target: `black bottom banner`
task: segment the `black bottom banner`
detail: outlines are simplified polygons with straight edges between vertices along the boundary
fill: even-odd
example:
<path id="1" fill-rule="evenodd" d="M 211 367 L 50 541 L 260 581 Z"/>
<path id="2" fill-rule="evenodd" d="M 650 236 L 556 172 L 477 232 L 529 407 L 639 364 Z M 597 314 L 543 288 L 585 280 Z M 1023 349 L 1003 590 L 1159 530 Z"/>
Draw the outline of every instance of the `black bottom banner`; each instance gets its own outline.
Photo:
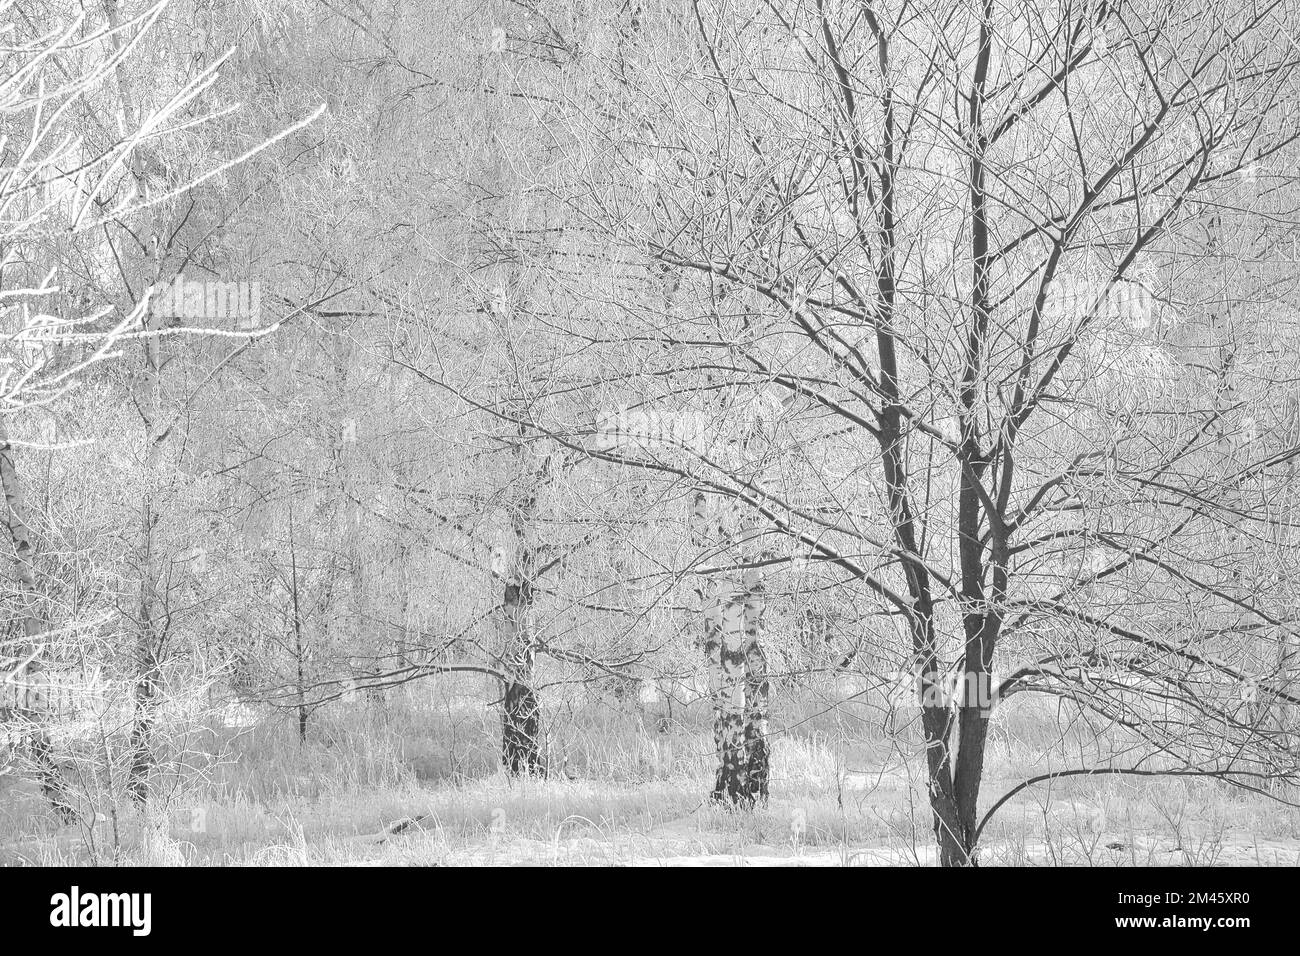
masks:
<path id="1" fill-rule="evenodd" d="M 1259 930 L 1283 932 L 1289 925 L 1282 908 L 1294 905 L 1288 887 L 1295 870 L 1237 869 L 976 869 L 960 871 L 884 869 L 765 869 L 738 867 L 674 871 L 571 869 L 529 874 L 525 868 L 490 869 L 294 868 L 170 869 L 0 868 L 0 898 L 4 916 L 0 940 L 11 945 L 32 937 L 116 938 L 121 943 L 291 944 L 382 942 L 441 924 L 456 934 L 470 933 L 491 947 L 498 936 L 524 932 L 597 940 L 625 937 L 643 925 L 647 939 L 676 922 L 684 928 L 721 916 L 747 935 L 767 926 L 815 943 L 831 934 L 891 934 L 947 946 L 986 946 L 1036 938 L 1025 933 L 1051 932 L 1041 939 L 1122 939 L 1155 941 L 1194 934 L 1227 944 Z"/>

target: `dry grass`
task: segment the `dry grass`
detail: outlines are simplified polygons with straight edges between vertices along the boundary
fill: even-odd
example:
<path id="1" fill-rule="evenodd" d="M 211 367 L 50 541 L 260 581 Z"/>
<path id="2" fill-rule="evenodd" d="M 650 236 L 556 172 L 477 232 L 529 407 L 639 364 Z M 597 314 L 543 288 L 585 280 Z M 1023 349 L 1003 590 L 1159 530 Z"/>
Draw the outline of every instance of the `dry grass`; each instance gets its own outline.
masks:
<path id="1" fill-rule="evenodd" d="M 305 745 L 285 722 L 273 718 L 241 732 L 212 727 L 196 738 L 210 759 L 203 772 L 182 779 L 154 818 L 144 821 L 120 800 L 92 809 L 103 818 L 79 827 L 57 827 L 28 782 L 0 777 L 0 863 L 55 864 L 101 863 L 178 865 L 711 864 L 837 865 L 933 863 L 928 813 L 911 728 L 886 730 L 868 709 L 826 708 L 817 698 L 786 702 L 784 732 L 774 739 L 771 804 L 752 812 L 733 812 L 708 804 L 712 742 L 703 708 L 678 708 L 671 723 L 633 707 L 596 706 L 562 711 L 551 723 L 551 779 L 511 781 L 496 770 L 495 719 L 481 704 L 411 695 L 396 696 L 384 710 L 358 704 L 319 716 Z M 1108 778 L 1073 778 L 1030 790 L 1007 805 L 987 830 L 984 860 L 1005 865 L 1103 865 L 1198 864 L 1295 865 L 1300 862 L 1300 815 L 1281 804 L 1203 781 Z M 1044 714 L 1010 714 L 994 731 L 984 802 L 1061 756 L 1060 730 Z M 416 819 L 398 834 L 384 834 L 397 820 Z"/>

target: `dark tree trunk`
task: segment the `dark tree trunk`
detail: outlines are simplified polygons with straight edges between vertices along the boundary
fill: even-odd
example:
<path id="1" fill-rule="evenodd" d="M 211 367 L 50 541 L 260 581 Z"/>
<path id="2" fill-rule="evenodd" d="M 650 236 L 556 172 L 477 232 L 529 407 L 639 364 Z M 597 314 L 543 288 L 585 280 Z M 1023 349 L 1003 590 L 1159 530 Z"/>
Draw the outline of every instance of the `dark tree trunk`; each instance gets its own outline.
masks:
<path id="1" fill-rule="evenodd" d="M 951 728 L 951 714 L 946 707 L 936 705 L 928 700 L 923 700 L 922 720 L 926 745 L 927 771 L 933 830 L 938 848 L 941 866 L 962 866 L 967 859 L 953 786 L 951 753 L 948 748 Z M 922 694 L 931 694 L 935 675 L 922 675 Z"/>
<path id="2" fill-rule="evenodd" d="M 302 626 L 296 558 L 296 544 L 294 530 L 294 513 L 291 505 L 289 513 L 289 540 L 291 560 L 291 591 L 297 687 L 297 714 L 300 745 L 306 744 L 309 713 L 306 704 L 306 691 Z"/>
<path id="3" fill-rule="evenodd" d="M 49 736 L 43 729 L 34 728 L 28 739 L 28 745 L 42 795 L 50 805 L 61 822 L 70 823 L 75 821 L 76 815 L 68 795 L 66 783 L 53 757 L 53 751 Z"/>
<path id="4" fill-rule="evenodd" d="M 149 779 L 156 764 L 156 759 L 153 748 L 154 707 L 157 665 L 153 654 L 146 651 L 149 659 L 140 663 L 140 669 L 134 693 L 135 703 L 135 716 L 130 741 L 132 757 L 128 780 L 128 790 L 133 800 L 142 805 L 148 802 L 149 794 Z"/>
<path id="5" fill-rule="evenodd" d="M 39 689 L 39 660 L 46 649 L 43 645 L 43 636 L 48 629 L 37 585 L 34 563 L 36 549 L 24 517 L 25 509 L 13 449 L 10 443 L 5 422 L 0 417 L 0 493 L 3 497 L 3 518 L 14 551 L 16 576 L 20 592 L 26 605 L 23 615 L 24 646 L 20 647 L 20 658 L 31 654 L 32 658 L 12 676 L 19 696 L 15 708 L 17 718 L 26 724 L 25 741 L 41 791 L 58 817 L 64 822 L 71 822 L 75 817 L 62 774 L 55 760 L 49 734 L 40 722 L 45 703 Z"/>
<path id="6" fill-rule="evenodd" d="M 947 708 L 938 704 L 927 704 L 923 716 L 927 745 L 928 773 L 933 824 L 941 867 L 978 866 L 978 801 L 988 727 L 988 711 L 969 701 L 960 708 L 958 721 Z M 955 757 L 949 748 L 954 737 L 961 741 Z"/>
<path id="7" fill-rule="evenodd" d="M 502 753 L 503 764 L 510 776 L 533 775 L 545 775 L 545 767 L 540 748 L 540 706 L 533 690 L 526 683 L 512 682 L 507 685 L 504 701 L 503 718 Z"/>
<path id="8" fill-rule="evenodd" d="M 983 772 L 988 726 L 988 712 L 976 704 L 968 703 L 961 709 L 961 742 L 955 784 L 960 839 L 966 856 L 966 865 L 978 865 L 976 840 L 978 823 L 978 802 Z"/>
<path id="9" fill-rule="evenodd" d="M 507 676 L 503 708 L 502 761 L 507 773 L 513 776 L 537 774 L 545 775 L 546 770 L 541 751 L 541 712 L 540 703 L 532 687 L 534 657 L 529 618 L 533 593 L 528 578 L 532 563 L 531 551 L 525 551 L 520 558 L 515 578 L 524 583 L 507 583 L 502 607 L 506 636 L 506 648 L 503 659 Z"/>

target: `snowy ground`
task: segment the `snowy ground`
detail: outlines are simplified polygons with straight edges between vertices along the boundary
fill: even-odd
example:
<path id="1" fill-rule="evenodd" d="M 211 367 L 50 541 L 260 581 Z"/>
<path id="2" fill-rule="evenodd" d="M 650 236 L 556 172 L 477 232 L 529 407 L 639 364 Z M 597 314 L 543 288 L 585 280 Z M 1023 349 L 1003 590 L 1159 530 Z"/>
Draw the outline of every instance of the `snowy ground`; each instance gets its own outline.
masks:
<path id="1" fill-rule="evenodd" d="M 753 812 L 728 811 L 707 802 L 711 741 L 704 731 L 686 730 L 672 736 L 647 734 L 641 725 L 582 724 L 580 758 L 546 781 L 511 781 L 494 771 L 493 726 L 456 714 L 454 725 L 364 724 L 352 716 L 321 728 L 302 746 L 292 728 L 258 727 L 230 738 L 228 759 L 171 793 L 150 820 L 141 820 L 125 797 L 103 781 L 77 777 L 86 808 L 81 825 L 58 826 L 29 779 L 0 771 L 0 864 L 109 862 L 178 865 L 339 865 L 924 866 L 936 862 L 922 778 L 902 750 L 821 734 L 782 737 L 773 749 L 771 801 Z M 1173 865 L 1300 866 L 1300 810 L 1208 781 L 1077 777 L 1021 792 L 1003 807 L 986 831 L 981 860 L 987 864 L 1130 866 Z M 998 738 L 983 788 L 986 807 L 1022 779 L 1041 772 L 1049 751 L 1031 736 Z M 232 723 L 243 723 L 256 715 L 231 712 Z"/>

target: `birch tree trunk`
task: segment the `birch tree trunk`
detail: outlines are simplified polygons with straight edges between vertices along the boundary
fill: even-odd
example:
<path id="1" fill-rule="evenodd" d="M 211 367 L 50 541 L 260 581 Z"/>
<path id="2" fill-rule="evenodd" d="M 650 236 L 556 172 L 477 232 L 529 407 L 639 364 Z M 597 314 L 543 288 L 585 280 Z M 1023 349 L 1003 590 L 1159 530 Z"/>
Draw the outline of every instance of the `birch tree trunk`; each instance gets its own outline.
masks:
<path id="1" fill-rule="evenodd" d="M 763 545 L 763 526 L 754 511 L 747 511 L 741 522 L 740 545 L 738 549 L 743 566 L 740 576 L 743 598 L 743 645 L 745 684 L 744 740 L 746 767 L 746 799 L 751 803 L 767 804 L 769 790 L 769 727 L 770 685 L 768 677 L 768 664 L 764 648 L 764 614 L 766 603 L 763 561 L 773 555 Z M 771 450 L 770 435 L 765 432 L 763 414 L 759 411 L 741 445 L 750 459 L 766 460 Z M 752 345 L 752 325 L 746 338 Z M 761 485 L 761 477 L 751 479 L 756 486 Z"/>
<path id="2" fill-rule="evenodd" d="M 503 706 L 502 760 L 506 771 L 512 776 L 546 773 L 540 747 L 540 707 L 533 687 L 535 655 L 531 635 L 532 592 L 529 582 L 523 576 L 513 576 L 504 586 L 503 614 L 507 643 L 501 660 L 507 677 Z"/>
<path id="3" fill-rule="evenodd" d="M 717 733 L 721 741 L 718 777 L 713 794 L 715 800 L 736 804 L 752 802 L 748 779 L 748 761 L 746 745 L 746 642 L 745 597 L 742 587 L 738 586 L 738 574 L 732 573 L 721 577 L 721 637 L 716 676 L 715 717 L 718 723 Z"/>
<path id="4" fill-rule="evenodd" d="M 746 664 L 747 658 L 746 595 L 734 572 L 715 572 L 697 574 L 695 587 L 702 621 L 702 651 L 707 671 L 709 692 L 714 712 L 714 737 L 717 765 L 712 800 L 732 804 L 751 802 L 748 780 L 749 763 L 746 745 Z M 708 495 L 698 490 L 692 497 L 692 529 L 697 551 L 701 555 L 726 551 L 718 546 L 718 538 L 723 536 L 722 519 L 711 512 Z"/>
<path id="5" fill-rule="evenodd" d="M 769 748 L 768 744 L 770 691 L 767 660 L 763 646 L 764 632 L 765 589 L 760 568 L 751 566 L 744 569 L 744 600 L 743 607 L 744 629 L 745 703 L 744 741 L 745 745 L 747 794 L 750 801 L 766 804 L 769 790 Z"/>

